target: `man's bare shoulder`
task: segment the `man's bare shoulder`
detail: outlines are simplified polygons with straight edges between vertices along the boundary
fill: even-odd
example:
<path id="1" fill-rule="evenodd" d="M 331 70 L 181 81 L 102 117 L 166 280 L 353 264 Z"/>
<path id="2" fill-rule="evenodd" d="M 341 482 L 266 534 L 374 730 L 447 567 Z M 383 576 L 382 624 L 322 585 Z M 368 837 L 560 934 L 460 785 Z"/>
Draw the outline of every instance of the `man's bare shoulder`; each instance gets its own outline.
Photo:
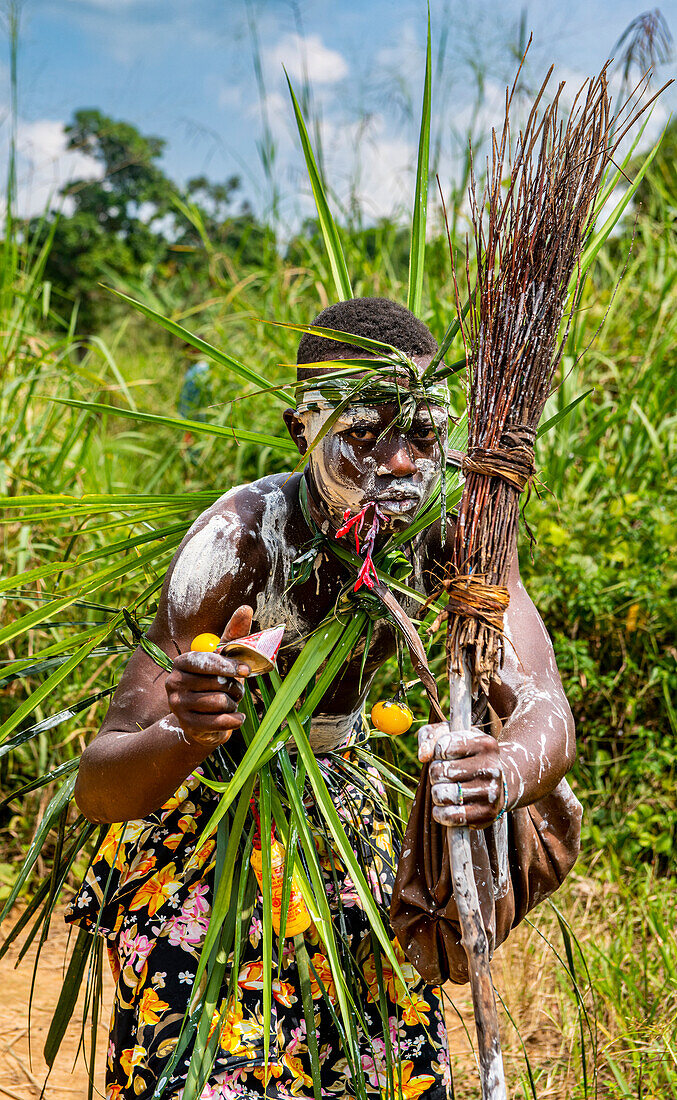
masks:
<path id="1" fill-rule="evenodd" d="M 270 569 L 279 542 L 284 540 L 284 531 L 296 500 L 298 477 L 284 473 L 270 476 L 231 488 L 196 519 L 184 538 L 169 568 L 163 588 L 160 611 L 166 613 L 168 627 L 173 634 L 194 628 L 197 617 L 204 629 L 215 629 L 229 606 L 248 602 L 255 598 Z M 204 625 L 209 620 L 213 627 Z"/>
<path id="2" fill-rule="evenodd" d="M 266 515 L 276 508 L 282 514 L 287 513 L 297 498 L 299 474 L 279 473 L 233 487 L 216 500 L 213 505 L 199 516 L 187 533 L 185 541 L 190 539 L 217 517 L 221 517 L 242 533 L 260 527 Z M 220 525 L 216 522 L 215 529 Z"/>

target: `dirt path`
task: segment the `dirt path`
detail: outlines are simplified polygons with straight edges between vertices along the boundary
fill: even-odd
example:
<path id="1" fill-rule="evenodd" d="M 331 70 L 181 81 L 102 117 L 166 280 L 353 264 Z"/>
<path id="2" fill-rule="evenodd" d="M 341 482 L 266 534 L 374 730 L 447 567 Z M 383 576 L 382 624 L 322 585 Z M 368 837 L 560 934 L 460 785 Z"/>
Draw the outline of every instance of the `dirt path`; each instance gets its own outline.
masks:
<path id="1" fill-rule="evenodd" d="M 68 955 L 74 941 L 73 936 L 70 942 L 61 910 L 54 917 L 47 943 L 42 952 L 34 994 L 31 1021 L 31 1048 L 29 1056 L 28 1004 L 36 946 L 31 947 L 18 969 L 13 968 L 20 950 L 14 944 L 0 964 L 0 1100 L 38 1100 L 48 1071 L 42 1053 L 54 1009 L 62 986 Z M 83 995 L 81 994 L 76 1013 L 67 1031 L 44 1093 L 44 1100 L 87 1100 L 88 1072 L 84 1055 L 79 1047 Z M 477 1082 L 474 1058 L 470 1049 L 469 1036 L 474 1034 L 472 1007 L 467 987 L 448 987 L 454 1006 L 447 1006 L 447 1017 L 455 1085 L 461 1095 L 472 1094 Z M 104 1000 L 98 1034 L 95 1080 L 95 1096 L 102 1096 L 108 1023 L 113 987 L 109 967 L 104 965 Z"/>
<path id="2" fill-rule="evenodd" d="M 12 946 L 0 964 L 0 1100 L 38 1100 L 48 1071 L 42 1052 L 56 1003 L 62 987 L 69 947 L 68 933 L 61 910 L 53 918 L 48 940 L 42 952 L 34 991 L 31 1018 L 29 1055 L 28 1005 L 35 953 L 34 945 L 18 968 L 13 968 L 20 950 L 16 944 Z M 88 1071 L 82 1051 L 77 1055 L 82 1019 L 82 994 L 74 1017 L 67 1031 L 44 1093 L 45 1100 L 86 1100 L 88 1088 Z M 106 964 L 104 976 L 104 1003 L 98 1035 L 95 1080 L 98 1095 L 103 1095 L 103 1084 L 108 1018 L 112 996 L 112 981 Z"/>

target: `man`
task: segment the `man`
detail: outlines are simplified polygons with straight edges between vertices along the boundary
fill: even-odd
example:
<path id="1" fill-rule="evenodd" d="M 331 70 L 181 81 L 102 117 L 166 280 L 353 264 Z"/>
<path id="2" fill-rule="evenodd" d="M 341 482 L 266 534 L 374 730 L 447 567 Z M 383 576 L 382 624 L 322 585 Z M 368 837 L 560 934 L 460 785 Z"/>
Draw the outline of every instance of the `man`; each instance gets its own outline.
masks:
<path id="1" fill-rule="evenodd" d="M 197 768 L 219 746 L 228 743 L 245 719 L 238 707 L 249 668 L 219 653 L 190 653 L 192 637 L 209 631 L 229 640 L 284 621 L 286 628 L 280 663 L 282 673 L 298 655 L 304 639 L 332 608 L 347 579 L 344 565 L 329 551 L 319 553 L 308 580 L 292 585 L 292 565 L 319 528 L 331 542 L 346 513 L 377 505 L 383 526 L 382 536 L 406 528 L 431 496 L 438 478 L 447 420 L 443 397 L 433 394 L 418 402 L 411 422 L 402 425 L 398 400 L 372 403 L 357 397 L 326 427 L 336 408 L 321 381 L 330 368 L 305 365 L 355 356 L 354 346 L 306 334 L 299 343 L 299 378 L 307 383 L 295 410 L 287 409 L 284 421 L 302 456 L 325 429 L 302 474 L 272 476 L 229 491 L 194 523 L 169 569 L 149 638 L 175 661 L 167 677 L 141 648 L 130 658 L 100 732 L 84 753 L 75 794 L 82 812 L 94 822 L 137 822 L 159 816 L 167 832 L 168 814 L 183 806 L 184 835 L 201 831 L 184 823 L 200 816 Z M 507 651 L 500 682 L 492 687 L 490 703 L 506 723 L 499 741 L 476 728 L 450 738 L 445 724 L 422 727 L 420 759 L 434 759 L 431 776 L 436 818 L 443 823 L 487 827 L 509 808 L 527 805 L 554 789 L 575 759 L 573 726 L 546 631 L 520 580 L 515 556 L 506 621 Z M 110 1096 L 150 1096 L 162 1060 L 158 1030 L 166 1019 L 185 1010 L 163 992 L 169 980 L 165 969 L 151 986 L 156 939 L 180 939 L 197 902 L 186 894 L 181 910 L 183 922 L 155 907 L 159 890 L 176 908 L 182 893 L 158 866 L 158 845 L 166 842 L 156 830 L 151 848 L 127 849 L 128 831 L 117 835 L 124 854 L 105 862 L 121 875 L 117 900 L 127 899 L 99 924 L 111 939 L 124 940 L 123 993 L 118 994 L 118 1047 L 109 1063 Z M 358 647 L 311 720 L 310 743 L 322 758 L 349 744 L 375 672 L 395 650 L 394 631 L 383 620 L 376 625 L 362 677 L 363 650 Z M 445 1096 L 447 1087 L 444 1025 L 436 995 L 421 989 L 410 966 L 412 986 L 406 993 L 405 1029 L 400 1052 L 409 1095 Z M 384 299 L 357 299 L 327 308 L 314 324 L 387 342 L 404 351 L 421 371 L 438 348 L 428 329 L 404 308 Z M 438 522 L 405 547 L 413 568 L 408 584 L 427 595 L 446 562 Z M 290 1037 L 299 1030 L 278 1019 L 277 1040 L 287 1046 L 273 1075 L 282 1094 L 312 1095 L 308 1060 L 290 1053 Z M 318 1035 L 325 1093 L 343 1094 L 340 1046 L 335 1029 L 331 1039 Z M 252 1089 L 263 1071 L 242 1069 L 242 1057 L 236 1066 L 223 1062 L 214 1080 L 233 1096 Z M 376 1095 L 384 1081 L 374 1051 L 382 1030 L 375 1024 L 361 1060 Z M 373 968 L 364 925 L 358 923 L 348 934 L 366 977 Z M 153 868 L 155 880 L 131 897 L 124 861 Z M 382 828 L 372 798 L 365 794 L 361 808 L 363 830 Z M 211 888 L 205 878 L 195 934 L 204 929 Z M 391 864 L 379 874 L 386 907 L 392 885 Z M 152 1040 L 138 1026 L 152 1000 Z M 136 917 L 151 907 L 143 932 Z M 86 921 L 89 896 L 78 903 Z M 305 480 L 305 512 L 300 499 L 301 479 Z M 146 953 L 139 979 L 139 951 Z M 299 1053 L 308 1046 L 297 1036 Z M 393 998 L 402 1009 L 395 982 Z"/>

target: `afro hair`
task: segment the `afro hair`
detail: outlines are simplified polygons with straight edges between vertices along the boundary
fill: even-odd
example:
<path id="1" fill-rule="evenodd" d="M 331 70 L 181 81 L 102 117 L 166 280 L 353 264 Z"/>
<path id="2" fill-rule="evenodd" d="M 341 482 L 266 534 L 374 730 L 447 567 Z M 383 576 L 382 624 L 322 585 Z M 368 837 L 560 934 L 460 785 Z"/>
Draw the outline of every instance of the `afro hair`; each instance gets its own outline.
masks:
<path id="1" fill-rule="evenodd" d="M 337 330 L 386 342 L 411 356 L 433 355 L 439 346 L 428 329 L 416 316 L 403 306 L 389 299 L 373 297 L 362 297 L 338 302 L 324 309 L 313 321 L 313 325 Z M 356 346 L 304 332 L 299 343 L 297 361 L 300 368 L 305 364 L 345 357 L 358 357 L 365 354 Z M 302 377 L 312 373 L 301 369 L 298 374 Z"/>

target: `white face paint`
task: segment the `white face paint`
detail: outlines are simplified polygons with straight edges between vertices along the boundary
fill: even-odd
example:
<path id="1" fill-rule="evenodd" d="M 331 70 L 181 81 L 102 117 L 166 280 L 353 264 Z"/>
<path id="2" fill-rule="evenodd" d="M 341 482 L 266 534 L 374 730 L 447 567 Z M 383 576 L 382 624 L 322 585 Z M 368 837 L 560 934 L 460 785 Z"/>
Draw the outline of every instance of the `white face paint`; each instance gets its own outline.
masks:
<path id="1" fill-rule="evenodd" d="M 414 422 L 414 430 L 404 439 L 400 434 L 400 446 L 405 447 L 414 471 L 401 477 L 390 468 L 393 443 L 389 431 L 380 439 L 385 427 L 382 414 L 377 407 L 356 404 L 348 407 L 326 433 L 310 455 L 309 462 L 314 482 L 328 513 L 333 526 L 340 527 L 346 510 L 355 513 L 370 502 L 376 502 L 393 527 L 406 527 L 432 494 L 440 474 L 439 461 L 421 455 L 420 451 L 427 448 L 415 446 L 416 432 L 430 426 L 430 414 L 424 405 L 419 406 Z M 304 405 L 297 414 L 303 424 L 307 441 L 311 446 L 333 413 L 333 409 L 318 395 L 306 393 Z M 445 438 L 448 418 L 442 408 L 431 407 L 437 433 Z M 365 433 L 367 438 L 361 443 L 356 434 Z M 386 459 L 377 465 L 377 456 Z"/>

